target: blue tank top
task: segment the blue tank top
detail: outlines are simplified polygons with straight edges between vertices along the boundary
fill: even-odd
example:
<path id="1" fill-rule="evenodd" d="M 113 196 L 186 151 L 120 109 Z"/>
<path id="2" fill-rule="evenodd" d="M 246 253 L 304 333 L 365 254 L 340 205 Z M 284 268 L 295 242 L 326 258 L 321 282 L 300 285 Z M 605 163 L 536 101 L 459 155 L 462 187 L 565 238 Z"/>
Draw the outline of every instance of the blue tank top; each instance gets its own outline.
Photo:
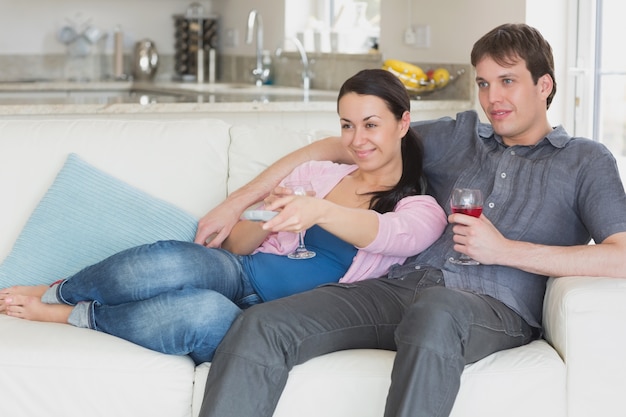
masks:
<path id="1" fill-rule="evenodd" d="M 316 225 L 307 230 L 305 237 L 305 245 L 316 253 L 315 257 L 304 260 L 289 259 L 286 255 L 279 255 L 264 253 L 257 253 L 243 257 L 243 267 L 249 278 L 252 285 L 263 301 L 268 301 L 308 290 L 325 283 L 336 282 L 345 275 L 352 262 L 358 250 L 353 246 Z"/>

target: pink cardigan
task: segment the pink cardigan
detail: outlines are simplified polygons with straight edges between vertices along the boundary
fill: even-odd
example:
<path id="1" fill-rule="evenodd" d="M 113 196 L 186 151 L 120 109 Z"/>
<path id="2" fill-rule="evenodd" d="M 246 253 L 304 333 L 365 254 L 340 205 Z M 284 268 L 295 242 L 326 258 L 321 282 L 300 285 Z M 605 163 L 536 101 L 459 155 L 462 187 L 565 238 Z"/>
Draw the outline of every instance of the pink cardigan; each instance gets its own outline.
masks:
<path id="1" fill-rule="evenodd" d="M 445 212 L 437 203 L 433 197 L 425 195 L 408 196 L 398 202 L 393 212 L 377 213 L 379 221 L 379 231 L 374 241 L 367 246 L 358 249 L 352 264 L 340 282 L 352 282 L 381 276 L 387 273 L 391 265 L 404 262 L 407 258 L 424 250 L 440 237 L 447 223 Z M 323 198 L 347 175 L 357 169 L 356 165 L 337 164 L 329 161 L 311 161 L 298 166 L 284 181 L 306 179 L 310 181 L 318 198 Z M 286 255 L 294 250 L 298 243 L 297 234 L 288 232 L 280 232 L 269 235 L 256 251 L 281 255 Z"/>

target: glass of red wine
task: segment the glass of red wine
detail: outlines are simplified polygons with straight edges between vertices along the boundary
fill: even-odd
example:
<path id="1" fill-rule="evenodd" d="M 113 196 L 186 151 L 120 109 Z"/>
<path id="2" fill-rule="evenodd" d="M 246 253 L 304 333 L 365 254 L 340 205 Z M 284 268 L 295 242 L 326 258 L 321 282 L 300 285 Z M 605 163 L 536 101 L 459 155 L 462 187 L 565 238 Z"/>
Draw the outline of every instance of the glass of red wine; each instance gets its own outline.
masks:
<path id="1" fill-rule="evenodd" d="M 483 206 L 483 199 L 481 191 L 477 189 L 455 188 L 452 192 L 450 200 L 450 205 L 452 213 L 461 213 L 475 217 L 479 217 L 481 215 Z M 450 257 L 449 260 L 452 263 L 462 265 L 477 265 L 480 263 L 464 254 L 459 254 L 459 257 Z"/>

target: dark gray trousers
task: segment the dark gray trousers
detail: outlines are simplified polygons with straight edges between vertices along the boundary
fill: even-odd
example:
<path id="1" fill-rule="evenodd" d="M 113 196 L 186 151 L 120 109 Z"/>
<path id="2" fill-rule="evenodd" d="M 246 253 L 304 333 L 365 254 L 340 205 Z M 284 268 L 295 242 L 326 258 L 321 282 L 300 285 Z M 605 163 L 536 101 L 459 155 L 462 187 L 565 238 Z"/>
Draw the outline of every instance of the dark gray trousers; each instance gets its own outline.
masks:
<path id="1" fill-rule="evenodd" d="M 239 316 L 218 348 L 208 378 L 200 417 L 270 417 L 275 409 L 292 367 L 314 357 L 339 350 L 365 348 L 397 350 L 384 417 L 421 417 L 448 416 L 454 403 L 460 384 L 460 377 L 465 365 L 481 359 L 496 351 L 524 345 L 533 339 L 533 329 L 518 315 L 495 299 L 445 287 L 441 270 L 419 270 L 409 275 L 396 279 L 379 278 L 350 284 L 329 284 L 304 293 L 252 307 Z"/>

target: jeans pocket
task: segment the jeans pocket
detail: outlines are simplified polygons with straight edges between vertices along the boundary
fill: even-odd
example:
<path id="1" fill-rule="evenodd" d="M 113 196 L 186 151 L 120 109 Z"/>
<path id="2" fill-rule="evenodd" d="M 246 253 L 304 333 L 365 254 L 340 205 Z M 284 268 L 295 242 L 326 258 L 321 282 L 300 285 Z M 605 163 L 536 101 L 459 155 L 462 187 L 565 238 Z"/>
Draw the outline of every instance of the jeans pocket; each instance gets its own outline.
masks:
<path id="1" fill-rule="evenodd" d="M 489 296 L 481 295 L 480 296 L 491 308 L 494 313 L 500 320 L 503 332 L 512 337 L 517 337 L 532 338 L 534 333 L 532 328 L 526 323 L 520 315 L 516 313 L 503 303 Z"/>

